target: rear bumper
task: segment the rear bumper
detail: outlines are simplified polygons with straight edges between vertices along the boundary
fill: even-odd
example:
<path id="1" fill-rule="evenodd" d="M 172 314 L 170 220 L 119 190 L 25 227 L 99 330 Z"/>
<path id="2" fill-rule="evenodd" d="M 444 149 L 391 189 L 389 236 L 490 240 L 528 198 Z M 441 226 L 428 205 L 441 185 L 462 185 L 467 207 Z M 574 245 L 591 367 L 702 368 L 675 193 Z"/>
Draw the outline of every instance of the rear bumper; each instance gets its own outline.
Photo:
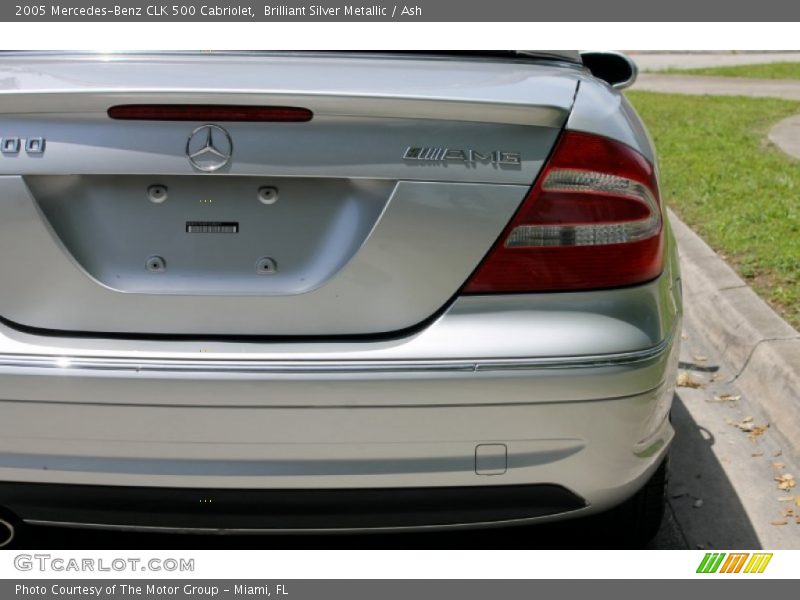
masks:
<path id="1" fill-rule="evenodd" d="M 26 520 L 116 527 L 233 530 L 334 530 L 473 526 L 556 519 L 602 511 L 626 500 L 640 488 L 662 460 L 674 435 L 668 419 L 677 362 L 680 317 L 672 280 L 665 275 L 659 281 L 629 290 L 526 299 L 477 299 L 457 303 L 432 327 L 405 340 L 356 343 L 331 351 L 333 345 L 271 346 L 271 354 L 257 355 L 252 346 L 215 343 L 208 353 L 196 342 L 172 343 L 42 339 L 8 331 L 0 340 L 0 505 Z M 576 351 L 544 355 L 545 347 Z"/>
<path id="2" fill-rule="evenodd" d="M 670 341 L 646 358 L 568 367 L 368 374 L 272 374 L 268 377 L 179 381 L 169 377 L 141 378 L 89 373 L 66 377 L 28 376 L 28 385 L 44 398 L 57 395 L 61 400 L 0 401 L 0 482 L 0 505 L 26 520 L 117 527 L 228 530 L 380 529 L 473 526 L 554 519 L 606 510 L 636 493 L 662 459 L 674 434 L 668 419 L 677 346 Z M 192 396 L 209 400 L 204 406 L 186 404 Z M 578 399 L 593 389 L 593 399 Z M 260 398 L 261 405 L 241 401 Z M 625 385 L 635 393 L 620 394 Z"/>

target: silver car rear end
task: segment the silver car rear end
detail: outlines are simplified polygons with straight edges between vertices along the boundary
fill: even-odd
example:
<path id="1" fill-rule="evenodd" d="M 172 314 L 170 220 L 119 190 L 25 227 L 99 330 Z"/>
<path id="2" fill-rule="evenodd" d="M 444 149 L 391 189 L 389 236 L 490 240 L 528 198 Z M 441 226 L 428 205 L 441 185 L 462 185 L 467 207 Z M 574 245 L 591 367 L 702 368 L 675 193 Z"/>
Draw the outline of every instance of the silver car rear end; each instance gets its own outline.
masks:
<path id="1" fill-rule="evenodd" d="M 120 57 L 103 63 L 95 57 L 17 57 L 4 59 L 3 68 L 18 84 L 0 93 L 0 138 L 46 138 L 45 152 L 0 156 L 0 277 L 0 298 L 0 506 L 29 522 L 225 531 L 380 529 L 472 526 L 558 518 L 603 511 L 631 497 L 662 462 L 674 433 L 668 421 L 680 328 L 680 283 L 673 237 L 665 223 L 663 271 L 650 281 L 608 289 L 520 293 L 464 293 L 464 286 L 516 213 L 565 128 L 619 141 L 652 161 L 653 153 L 643 129 L 622 97 L 574 64 L 500 60 L 303 55 L 273 57 Z M 309 122 L 221 123 L 233 146 L 229 164 L 203 173 L 187 159 L 194 131 L 212 123 L 108 118 L 109 106 L 178 104 L 301 106 L 315 115 Z M 443 150 L 477 151 L 477 161 L 416 160 Z M 153 186 L 162 186 L 168 198 L 153 198 Z M 264 202 L 264 187 L 278 191 Z"/>

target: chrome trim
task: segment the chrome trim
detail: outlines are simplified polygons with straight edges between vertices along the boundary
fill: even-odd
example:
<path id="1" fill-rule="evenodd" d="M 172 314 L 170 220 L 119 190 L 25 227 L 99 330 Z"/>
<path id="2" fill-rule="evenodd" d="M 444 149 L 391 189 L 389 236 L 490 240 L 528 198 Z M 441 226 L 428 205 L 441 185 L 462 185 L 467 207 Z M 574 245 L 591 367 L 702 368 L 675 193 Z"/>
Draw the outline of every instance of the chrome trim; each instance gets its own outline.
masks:
<path id="1" fill-rule="evenodd" d="M 336 373 L 392 373 L 415 372 L 485 372 L 515 370 L 588 368 L 620 366 L 650 361 L 665 353 L 671 344 L 673 333 L 656 345 L 642 350 L 621 353 L 585 356 L 494 359 L 391 360 L 377 361 L 352 360 L 348 361 L 333 361 L 325 360 L 289 361 L 254 359 L 235 360 L 231 359 L 215 359 L 127 358 L 57 355 L 11 354 L 0 354 L 0 368 L 30 368 L 66 370 L 84 370 L 144 372 L 241 373 L 247 374 Z"/>
<path id="2" fill-rule="evenodd" d="M 432 51 L 428 53 L 424 51 L 355 51 L 319 50 L 315 51 L 279 50 L 133 50 L 98 50 L 0 50 L 0 57 L 14 57 L 99 58 L 103 59 L 148 56 L 162 57 L 177 56 L 191 56 L 274 57 L 290 56 L 313 57 L 343 56 L 348 57 L 416 59 L 436 59 L 450 61 L 495 61 L 500 60 L 520 62 L 540 62 L 544 64 L 558 63 L 567 66 L 578 66 L 582 63 L 579 51 L 569 50 L 523 50 L 509 51 L 508 55 L 495 55 L 489 54 L 482 56 L 476 53 L 454 51 L 449 54 L 445 51 Z"/>

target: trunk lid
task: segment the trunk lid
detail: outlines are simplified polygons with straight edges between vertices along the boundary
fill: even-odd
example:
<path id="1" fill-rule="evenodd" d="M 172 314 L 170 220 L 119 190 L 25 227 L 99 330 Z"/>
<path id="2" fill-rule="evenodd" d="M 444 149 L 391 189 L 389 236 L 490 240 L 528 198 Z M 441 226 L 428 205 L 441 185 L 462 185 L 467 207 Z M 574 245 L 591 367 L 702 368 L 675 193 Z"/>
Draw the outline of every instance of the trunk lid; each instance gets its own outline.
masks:
<path id="1" fill-rule="evenodd" d="M 7 321 L 32 328 L 103 334 L 312 336 L 380 334 L 413 327 L 437 313 L 454 296 L 509 221 L 552 148 L 570 110 L 581 71 L 562 66 L 501 60 L 333 55 L 229 56 L 8 56 L 0 58 L 0 142 L 6 151 L 0 157 L 0 279 L 0 314 Z M 304 107 L 314 113 L 309 122 L 139 121 L 109 119 L 108 108 L 126 104 L 188 104 Z M 209 141 L 226 161 L 211 173 L 199 169 L 223 158 L 206 154 L 193 166 L 191 159 Z"/>

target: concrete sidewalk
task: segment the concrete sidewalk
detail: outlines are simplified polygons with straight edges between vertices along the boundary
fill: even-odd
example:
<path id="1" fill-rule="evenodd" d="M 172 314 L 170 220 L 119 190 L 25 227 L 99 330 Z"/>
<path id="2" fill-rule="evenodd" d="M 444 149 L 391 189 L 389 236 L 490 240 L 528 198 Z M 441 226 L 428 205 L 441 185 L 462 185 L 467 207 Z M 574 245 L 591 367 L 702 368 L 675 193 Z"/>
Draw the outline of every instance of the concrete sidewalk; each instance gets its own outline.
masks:
<path id="1" fill-rule="evenodd" d="M 800 114 L 786 118 L 776 124 L 770 131 L 768 135 L 768 139 L 787 154 L 795 158 L 800 159 Z"/>
<path id="2" fill-rule="evenodd" d="M 768 97 L 800 101 L 800 80 L 758 79 L 708 76 L 674 75 L 647 73 L 641 73 L 637 79 L 632 89 L 658 92 L 663 93 L 675 93 L 693 95 L 713 95 L 759 97 Z"/>
<path id="3" fill-rule="evenodd" d="M 642 52 L 630 51 L 628 55 L 635 60 L 641 71 L 659 71 L 669 69 L 686 69 L 772 63 L 781 62 L 800 62 L 800 52 L 734 52 L 730 51 L 710 52 Z"/>

